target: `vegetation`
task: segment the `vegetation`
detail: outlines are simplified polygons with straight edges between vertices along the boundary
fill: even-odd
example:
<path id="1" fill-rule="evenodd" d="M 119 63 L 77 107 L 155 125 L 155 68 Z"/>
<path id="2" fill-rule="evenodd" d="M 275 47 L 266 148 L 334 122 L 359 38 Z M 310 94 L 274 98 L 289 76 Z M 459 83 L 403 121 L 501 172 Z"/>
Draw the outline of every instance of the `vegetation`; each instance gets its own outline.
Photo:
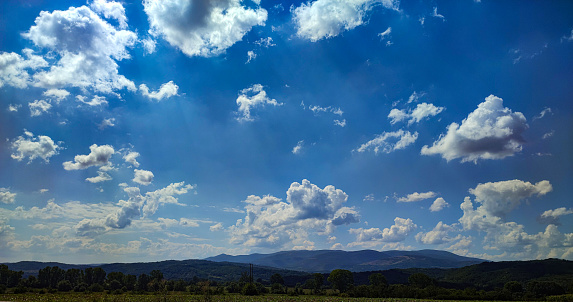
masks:
<path id="1" fill-rule="evenodd" d="M 23 271 L 12 271 L 5 265 L 0 265 L 0 300 L 21 301 L 60 301 L 78 301 L 82 300 L 101 301 L 196 301 L 198 296 L 205 301 L 260 301 L 255 297 L 266 296 L 268 301 L 305 301 L 302 297 L 314 297 L 314 301 L 339 301 L 327 299 L 335 296 L 361 298 L 404 298 L 446 300 L 469 300 L 538 301 L 542 300 L 569 302 L 573 301 L 573 269 L 570 261 L 550 259 L 549 260 L 518 263 L 512 268 L 506 263 L 488 263 L 455 270 L 425 270 L 409 270 L 353 273 L 347 270 L 337 269 L 328 274 L 307 274 L 294 285 L 289 285 L 281 273 L 266 274 L 264 279 L 243 271 L 238 279 L 229 281 L 211 280 L 194 276 L 189 280 L 165 278 L 164 273 L 157 269 L 137 275 L 114 271 L 107 273 L 102 267 L 73 268 L 63 269 L 57 266 L 47 266 L 39 270 L 37 275 L 24 276 Z M 392 282 L 397 277 L 405 282 Z M 532 279 L 525 279 L 521 274 L 526 274 Z"/>

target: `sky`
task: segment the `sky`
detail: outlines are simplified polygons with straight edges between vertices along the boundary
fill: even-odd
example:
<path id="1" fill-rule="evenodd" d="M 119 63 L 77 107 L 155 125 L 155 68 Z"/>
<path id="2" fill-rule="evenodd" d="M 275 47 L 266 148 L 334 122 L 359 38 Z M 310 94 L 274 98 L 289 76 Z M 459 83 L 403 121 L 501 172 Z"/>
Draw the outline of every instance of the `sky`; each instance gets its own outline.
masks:
<path id="1" fill-rule="evenodd" d="M 573 260 L 573 25 L 571 1 L 460 1 L 337 0 L 283 1 L 256 0 L 32 1 L 0 1 L 0 263 L 28 260 L 80 263 L 133 262 L 206 258 L 220 254 L 270 253 L 287 250 L 407 250 L 436 249 L 494 261 L 557 258 Z"/>

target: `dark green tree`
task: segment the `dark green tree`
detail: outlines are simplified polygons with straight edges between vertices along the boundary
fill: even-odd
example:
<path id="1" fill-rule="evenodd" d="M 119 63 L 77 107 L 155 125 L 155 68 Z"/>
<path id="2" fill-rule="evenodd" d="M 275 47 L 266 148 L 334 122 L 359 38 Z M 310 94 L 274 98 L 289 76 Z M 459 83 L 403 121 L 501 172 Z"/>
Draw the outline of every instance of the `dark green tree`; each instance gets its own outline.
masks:
<path id="1" fill-rule="evenodd" d="M 271 284 L 277 284 L 284 285 L 284 280 L 282 276 L 278 273 L 276 273 L 271 276 L 270 281 Z"/>
<path id="2" fill-rule="evenodd" d="M 314 279 L 314 293 L 317 294 L 321 293 L 322 292 L 322 288 L 324 284 L 324 275 L 320 273 L 315 273 L 314 275 L 313 273 Z"/>
<path id="3" fill-rule="evenodd" d="M 349 270 L 337 269 L 331 272 L 327 280 L 332 284 L 333 288 L 338 290 L 342 293 L 346 292 L 347 290 L 353 286 L 354 282 L 353 276 L 351 272 Z"/>
<path id="4" fill-rule="evenodd" d="M 140 274 L 137 280 L 136 286 L 136 290 L 141 291 L 147 291 L 148 289 L 148 285 L 151 281 L 152 279 L 149 275 L 145 274 Z"/>
<path id="5" fill-rule="evenodd" d="M 163 273 L 161 271 L 157 270 L 152 270 L 150 274 L 151 278 L 154 280 L 158 281 L 162 281 L 164 278 Z"/>
<path id="6" fill-rule="evenodd" d="M 408 282 L 411 286 L 419 288 L 425 288 L 429 286 L 433 285 L 433 281 L 430 277 L 425 274 L 421 273 L 416 273 L 411 275 L 410 275 L 408 279 Z"/>
<path id="7" fill-rule="evenodd" d="M 369 280 L 370 284 L 371 285 L 375 287 L 383 286 L 387 286 L 388 284 L 388 283 L 384 275 L 380 273 L 374 273 L 369 276 Z"/>

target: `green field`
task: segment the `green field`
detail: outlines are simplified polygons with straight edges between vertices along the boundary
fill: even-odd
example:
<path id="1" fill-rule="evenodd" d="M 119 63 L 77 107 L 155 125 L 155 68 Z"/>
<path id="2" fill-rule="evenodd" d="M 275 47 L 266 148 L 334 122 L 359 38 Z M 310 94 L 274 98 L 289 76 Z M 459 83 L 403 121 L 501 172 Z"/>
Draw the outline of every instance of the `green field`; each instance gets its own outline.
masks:
<path id="1" fill-rule="evenodd" d="M 352 301 L 356 302 L 385 301 L 385 302 L 428 301 L 439 302 L 436 300 L 424 300 L 408 299 L 386 298 L 356 298 L 323 296 L 298 296 L 274 295 L 255 296 L 229 295 L 216 295 L 212 296 L 194 295 L 183 294 L 179 295 L 139 295 L 131 294 L 113 295 L 98 293 L 83 294 L 73 293 L 41 294 L 8 294 L 0 295 L 0 301 L 11 301 L 48 302 L 72 302 L 76 301 L 111 302 L 174 302 L 193 301 L 202 302 L 206 301 L 217 302 L 237 302 L 241 301 L 252 302 L 261 302 L 265 301 L 274 302 L 337 302 Z"/>

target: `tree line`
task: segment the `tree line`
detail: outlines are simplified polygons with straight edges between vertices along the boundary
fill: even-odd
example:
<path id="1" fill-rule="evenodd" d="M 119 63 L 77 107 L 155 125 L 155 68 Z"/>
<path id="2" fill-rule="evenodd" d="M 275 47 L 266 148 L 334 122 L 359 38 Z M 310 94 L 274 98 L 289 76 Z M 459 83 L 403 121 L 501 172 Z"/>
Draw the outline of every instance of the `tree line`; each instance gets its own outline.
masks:
<path id="1" fill-rule="evenodd" d="M 0 293 L 51 292 L 105 292 L 119 294 L 127 292 L 164 292 L 185 292 L 204 295 L 227 294 L 259 295 L 264 294 L 313 295 L 338 295 L 350 297 L 434 299 L 445 300 L 543 300 L 549 296 L 573 294 L 573 283 L 565 287 L 553 281 L 530 281 L 524 284 L 516 281 L 508 281 L 503 287 L 487 291 L 469 287 L 462 289 L 444 287 L 424 273 L 415 273 L 409 276 L 407 284 L 389 284 L 383 273 L 375 272 L 370 274 L 368 278 L 369 284 L 355 284 L 353 273 L 347 270 L 337 269 L 328 274 L 317 273 L 309 275 L 304 283 L 299 283 L 292 287 L 286 287 L 284 277 L 277 272 L 268 280 L 256 279 L 245 271 L 239 279 L 234 281 L 220 282 L 195 277 L 191 280 L 166 280 L 160 270 L 153 270 L 148 274 L 133 275 L 120 272 L 107 273 L 100 267 L 64 270 L 56 266 L 52 267 L 48 266 L 39 270 L 37 276 L 31 275 L 23 279 L 23 271 L 12 271 L 5 265 L 0 265 Z M 573 295 L 569 295 L 567 299 L 572 299 Z"/>

